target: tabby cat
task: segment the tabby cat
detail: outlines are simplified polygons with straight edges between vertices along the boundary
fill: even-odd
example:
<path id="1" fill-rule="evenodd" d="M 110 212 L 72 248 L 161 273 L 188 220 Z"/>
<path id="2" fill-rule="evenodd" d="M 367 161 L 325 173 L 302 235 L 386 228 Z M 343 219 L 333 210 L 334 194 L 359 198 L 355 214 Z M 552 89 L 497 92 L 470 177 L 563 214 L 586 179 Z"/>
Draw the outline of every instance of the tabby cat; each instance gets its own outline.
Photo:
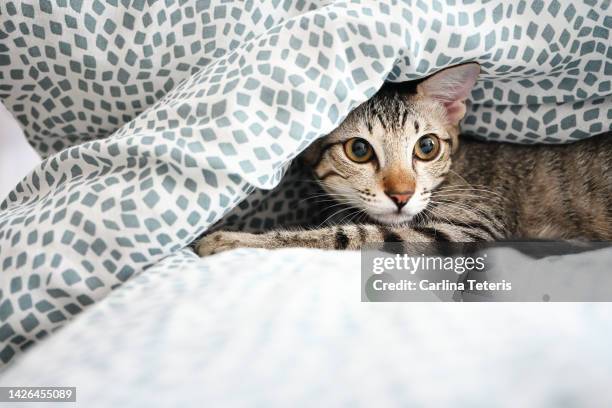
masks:
<path id="1" fill-rule="evenodd" d="M 203 256 L 238 247 L 276 248 L 299 247 L 330 249 L 358 249 L 368 242 L 418 242 L 441 241 L 463 242 L 517 239 L 553 239 L 612 240 L 612 138 L 609 133 L 567 145 L 547 146 L 531 146 L 503 143 L 486 143 L 462 137 L 459 145 L 459 123 L 466 111 L 465 102 L 478 76 L 479 65 L 471 63 L 445 69 L 416 84 L 387 85 L 374 97 L 354 110 L 336 130 L 309 147 L 303 158 L 329 196 L 366 214 L 369 222 L 361 224 L 343 224 L 308 230 L 280 230 L 257 234 L 221 231 L 205 236 L 197 245 L 198 253 Z"/>

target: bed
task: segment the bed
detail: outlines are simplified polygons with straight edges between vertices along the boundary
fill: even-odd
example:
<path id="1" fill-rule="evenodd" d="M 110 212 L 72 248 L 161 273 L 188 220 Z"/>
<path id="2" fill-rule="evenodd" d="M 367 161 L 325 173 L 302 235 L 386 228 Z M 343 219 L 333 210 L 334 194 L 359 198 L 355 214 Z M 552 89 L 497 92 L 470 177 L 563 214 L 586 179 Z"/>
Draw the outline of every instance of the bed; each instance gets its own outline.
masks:
<path id="1" fill-rule="evenodd" d="M 609 338 L 604 325 L 609 309 L 602 305 L 521 307 L 429 305 L 379 305 L 359 303 L 357 254 L 298 250 L 236 251 L 200 260 L 187 247 L 213 226 L 261 230 L 310 218 L 308 209 L 292 205 L 304 192 L 285 175 L 293 159 L 314 140 L 333 130 L 351 110 L 373 95 L 384 82 L 418 79 L 448 66 L 476 60 L 483 71 L 471 97 L 463 131 L 493 141 L 524 143 L 566 143 L 611 130 L 612 106 L 609 49 L 610 28 L 609 3 L 473 3 L 457 6 L 454 2 L 274 1 L 259 5 L 249 1 L 84 2 L 10 1 L 0 3 L 0 99 L 21 125 L 30 143 L 45 159 L 0 203 L 0 360 L 3 364 L 2 383 L 57 381 L 76 385 L 88 401 L 126 401 L 129 392 L 152 405 L 196 397 L 235 405 L 302 402 L 350 404 L 357 401 L 453 402 L 465 406 L 484 405 L 492 395 L 506 395 L 508 403 L 535 398 L 548 405 L 592 403 L 590 396 L 601 390 L 610 365 L 589 365 Z M 130 385 L 101 389 L 94 378 Z M 501 382 L 488 373 L 510 366 Z M 563 370 L 592 374 L 573 378 L 570 383 Z M 158 398 L 149 393 L 157 387 L 169 391 Z M 533 358 L 541 357 L 546 361 L 534 367 Z"/>

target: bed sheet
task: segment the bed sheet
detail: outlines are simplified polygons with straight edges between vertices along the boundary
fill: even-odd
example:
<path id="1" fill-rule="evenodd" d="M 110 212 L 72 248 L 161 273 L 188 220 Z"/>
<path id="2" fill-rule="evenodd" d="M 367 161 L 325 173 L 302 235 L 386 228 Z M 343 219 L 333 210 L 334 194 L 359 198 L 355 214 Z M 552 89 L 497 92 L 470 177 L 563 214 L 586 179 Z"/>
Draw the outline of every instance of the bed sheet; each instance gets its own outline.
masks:
<path id="1" fill-rule="evenodd" d="M 178 406 L 400 406 L 514 407 L 518 406 L 563 407 L 599 407 L 612 405 L 612 360 L 608 359 L 612 330 L 609 323 L 612 306 L 605 304 L 543 304 L 360 303 L 359 253 L 300 249 L 266 250 L 240 249 L 201 259 L 186 250 L 166 258 L 115 291 L 22 358 L 0 380 L 0 385 L 48 385 L 77 386 L 77 400 L 88 407 L 129 406 L 155 407 Z"/>

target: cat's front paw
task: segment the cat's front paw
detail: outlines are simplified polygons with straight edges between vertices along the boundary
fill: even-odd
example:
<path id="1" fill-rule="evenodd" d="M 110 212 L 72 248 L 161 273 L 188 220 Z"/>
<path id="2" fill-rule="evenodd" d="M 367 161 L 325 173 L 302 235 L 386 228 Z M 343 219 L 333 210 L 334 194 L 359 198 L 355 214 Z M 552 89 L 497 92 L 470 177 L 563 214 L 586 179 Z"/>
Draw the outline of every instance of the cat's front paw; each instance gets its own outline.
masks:
<path id="1" fill-rule="evenodd" d="M 237 248 L 250 246 L 251 242 L 248 238 L 251 234 L 240 232 L 222 231 L 218 231 L 204 237 L 197 243 L 196 248 L 198 255 L 202 257 Z"/>

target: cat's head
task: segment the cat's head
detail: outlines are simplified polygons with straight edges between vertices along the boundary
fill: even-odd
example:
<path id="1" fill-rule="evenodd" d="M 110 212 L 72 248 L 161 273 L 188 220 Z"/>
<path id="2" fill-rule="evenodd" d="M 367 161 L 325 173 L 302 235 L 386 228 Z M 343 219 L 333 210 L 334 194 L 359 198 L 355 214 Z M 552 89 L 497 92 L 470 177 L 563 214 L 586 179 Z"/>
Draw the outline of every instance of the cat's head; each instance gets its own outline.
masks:
<path id="1" fill-rule="evenodd" d="M 480 70 L 478 64 L 470 63 L 445 69 L 418 83 L 392 84 L 385 85 L 374 97 L 354 110 L 337 129 L 311 146 L 304 155 L 306 162 L 311 165 L 322 186 L 331 197 L 352 207 L 363 210 L 371 218 L 385 224 L 401 224 L 409 221 L 429 204 L 430 192 L 442 182 L 449 171 L 451 163 L 451 154 L 457 147 L 460 121 L 466 113 L 465 101 L 474 85 Z"/>

